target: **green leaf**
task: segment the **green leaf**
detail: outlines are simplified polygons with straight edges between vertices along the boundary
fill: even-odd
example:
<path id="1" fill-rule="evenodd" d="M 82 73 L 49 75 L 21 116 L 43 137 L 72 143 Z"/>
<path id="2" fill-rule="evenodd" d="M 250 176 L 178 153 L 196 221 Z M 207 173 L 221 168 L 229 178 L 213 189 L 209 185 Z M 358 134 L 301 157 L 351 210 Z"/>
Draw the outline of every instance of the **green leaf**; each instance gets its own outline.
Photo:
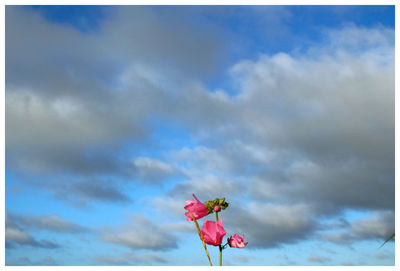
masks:
<path id="1" fill-rule="evenodd" d="M 209 213 L 213 213 L 214 211 L 214 207 L 216 206 L 220 206 L 223 210 L 227 208 L 229 205 L 229 203 L 225 202 L 225 198 L 217 198 L 214 200 L 210 200 L 205 202 L 206 207 L 207 206 Z"/>

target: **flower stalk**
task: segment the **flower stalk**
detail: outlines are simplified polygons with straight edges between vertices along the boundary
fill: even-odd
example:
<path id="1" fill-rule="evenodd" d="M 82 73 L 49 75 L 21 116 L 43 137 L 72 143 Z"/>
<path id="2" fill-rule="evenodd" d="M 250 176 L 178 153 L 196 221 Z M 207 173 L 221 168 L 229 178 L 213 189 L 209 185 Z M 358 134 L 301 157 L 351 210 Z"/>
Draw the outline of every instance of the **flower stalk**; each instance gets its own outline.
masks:
<path id="1" fill-rule="evenodd" d="M 219 260 L 219 265 L 222 266 L 222 252 L 223 248 L 220 243 L 219 248 L 219 253 L 220 251 Z M 218 216 L 218 212 L 215 212 L 216 216 L 216 222 L 218 222 L 219 218 Z"/>
<path id="2" fill-rule="evenodd" d="M 197 221 L 194 216 L 192 212 L 190 211 L 189 211 L 191 215 L 196 227 L 200 238 L 202 242 L 206 253 L 210 264 L 211 267 L 212 265 L 212 264 L 207 248 L 202 235 L 198 224 Z"/>
<path id="3" fill-rule="evenodd" d="M 222 251 L 223 249 L 221 245 L 219 245 L 219 249 L 220 253 L 219 258 L 219 262 L 220 264 L 218 265 L 222 266 Z"/>

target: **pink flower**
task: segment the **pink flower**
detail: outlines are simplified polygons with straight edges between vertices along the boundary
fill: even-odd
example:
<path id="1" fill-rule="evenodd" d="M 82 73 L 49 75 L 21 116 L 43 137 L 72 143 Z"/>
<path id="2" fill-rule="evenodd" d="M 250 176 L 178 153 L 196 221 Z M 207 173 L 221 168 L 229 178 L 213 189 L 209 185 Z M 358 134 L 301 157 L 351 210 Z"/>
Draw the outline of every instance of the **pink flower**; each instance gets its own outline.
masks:
<path id="1" fill-rule="evenodd" d="M 184 213 L 187 217 L 186 221 L 193 221 L 193 219 L 191 213 L 192 213 L 196 220 L 208 215 L 209 212 L 207 206 L 198 200 L 194 194 L 193 193 L 193 198 L 194 196 L 195 200 L 186 200 L 186 204 L 184 208 L 185 209 L 189 212 Z"/>
<path id="2" fill-rule="evenodd" d="M 249 242 L 244 243 L 244 236 L 243 234 L 241 238 L 238 234 L 234 234 L 234 236 L 229 238 L 228 239 L 228 243 L 230 247 L 241 248 L 245 248 L 248 243 Z"/>
<path id="3" fill-rule="evenodd" d="M 225 236 L 226 232 L 223 227 L 223 223 L 221 219 L 217 221 L 219 222 L 207 221 L 209 220 L 204 220 L 204 222 L 201 233 L 202 233 L 204 242 L 210 245 L 217 246 L 221 244 L 222 242 L 223 237 Z"/>
<path id="4" fill-rule="evenodd" d="M 221 207 L 217 205 L 217 206 L 214 207 L 214 211 L 216 212 L 220 212 L 221 211 Z"/>

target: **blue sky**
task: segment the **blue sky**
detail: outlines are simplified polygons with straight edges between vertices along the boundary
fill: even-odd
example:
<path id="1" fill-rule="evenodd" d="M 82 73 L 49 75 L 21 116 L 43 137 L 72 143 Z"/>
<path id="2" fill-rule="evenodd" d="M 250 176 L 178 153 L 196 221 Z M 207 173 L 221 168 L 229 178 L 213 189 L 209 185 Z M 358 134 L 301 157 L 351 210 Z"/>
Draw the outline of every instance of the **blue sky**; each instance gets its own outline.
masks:
<path id="1" fill-rule="evenodd" d="M 183 207 L 194 192 L 202 202 L 224 196 L 231 206 L 220 214 L 229 235 L 243 234 L 249 243 L 246 249 L 224 249 L 224 265 L 394 265 L 394 241 L 379 248 L 385 238 L 394 232 L 394 6 L 6 6 L 6 265 L 208 265 L 193 224 L 185 220 Z M 211 257 L 217 263 L 219 249 L 209 246 Z"/>

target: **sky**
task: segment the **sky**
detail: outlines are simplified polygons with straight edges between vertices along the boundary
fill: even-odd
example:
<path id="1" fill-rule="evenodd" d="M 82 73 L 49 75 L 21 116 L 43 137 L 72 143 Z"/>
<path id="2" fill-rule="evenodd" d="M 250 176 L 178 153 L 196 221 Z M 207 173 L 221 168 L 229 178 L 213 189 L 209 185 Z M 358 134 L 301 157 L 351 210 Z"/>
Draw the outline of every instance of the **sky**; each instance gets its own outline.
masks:
<path id="1" fill-rule="evenodd" d="M 246 249 L 226 248 L 223 257 L 223 265 L 395 265 L 394 241 L 379 247 L 394 231 L 394 6 L 6 6 L 5 55 L 6 180 L 5 185 L 6 226 L 5 233 L 5 265 L 209 265 L 193 223 L 186 221 L 184 206 L 193 193 L 202 201 L 225 197 L 230 206 L 220 213 L 228 237 L 236 233 L 245 236 Z M 218 260 L 218 247 L 208 246 L 214 265 Z M 204 219 L 213 220 L 212 214 L 198 221 L 202 226 Z"/>

